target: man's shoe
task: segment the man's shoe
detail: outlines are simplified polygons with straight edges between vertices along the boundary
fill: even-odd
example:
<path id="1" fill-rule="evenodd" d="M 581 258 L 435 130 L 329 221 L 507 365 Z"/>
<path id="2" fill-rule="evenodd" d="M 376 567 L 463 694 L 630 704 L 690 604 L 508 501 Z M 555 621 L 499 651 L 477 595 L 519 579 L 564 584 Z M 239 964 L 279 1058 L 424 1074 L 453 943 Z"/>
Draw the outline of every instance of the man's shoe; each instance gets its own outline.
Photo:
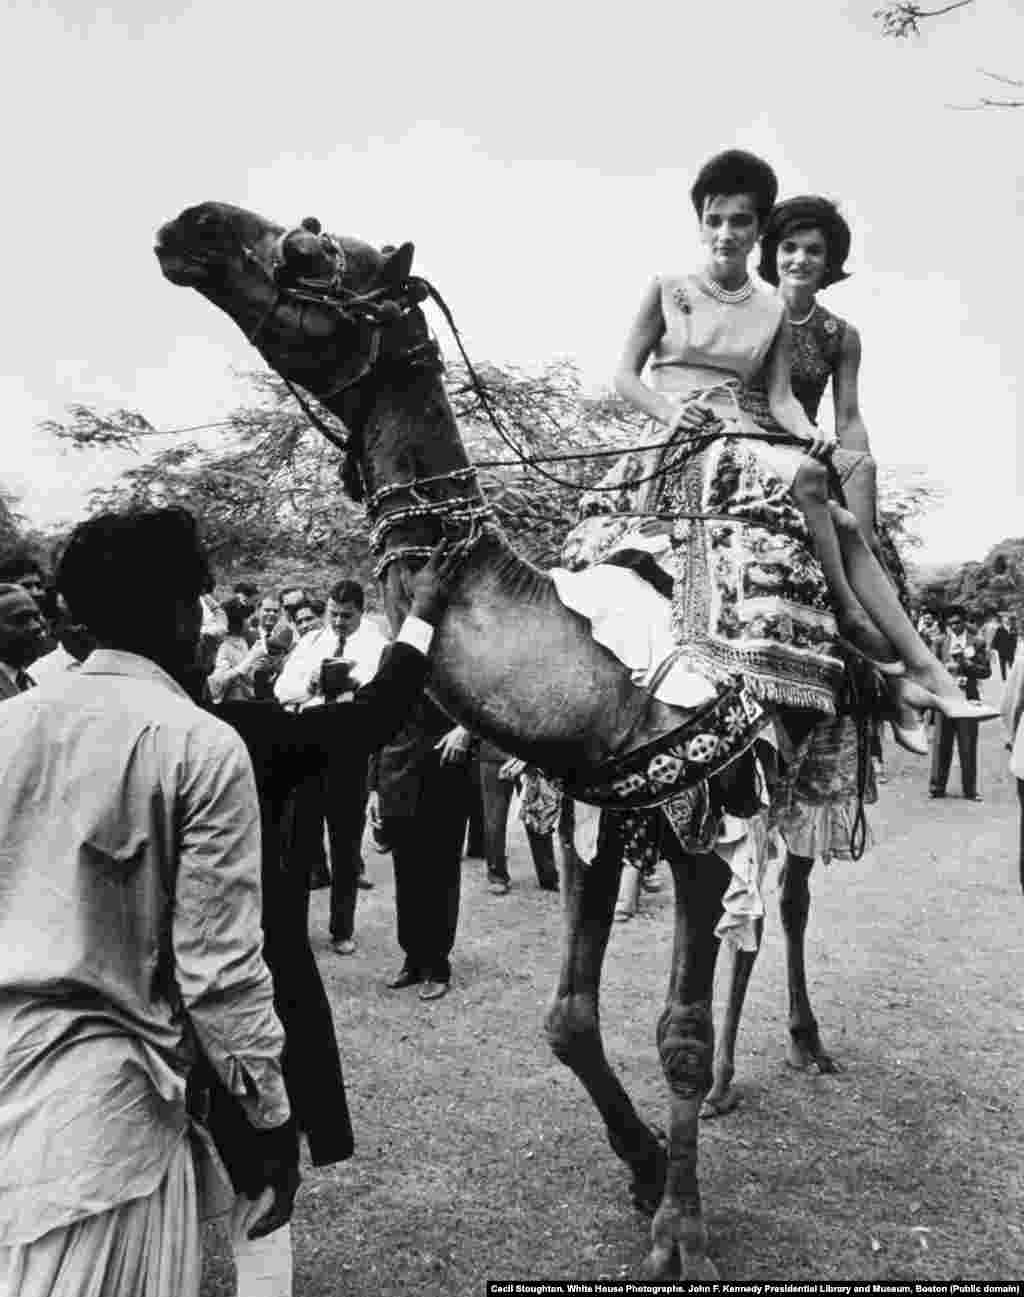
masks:
<path id="1" fill-rule="evenodd" d="M 508 879 L 494 878 L 488 879 L 488 891 L 491 895 L 498 896 L 508 895 L 510 888 L 510 883 Z"/>
<path id="2" fill-rule="evenodd" d="M 983 797 L 979 793 L 975 792 L 969 794 L 965 794 L 965 799 L 972 802 L 983 802 Z"/>
<path id="3" fill-rule="evenodd" d="M 423 974 L 404 965 L 397 976 L 387 984 L 388 989 L 395 990 L 404 989 L 410 986 L 421 984 L 424 980 Z"/>
<path id="4" fill-rule="evenodd" d="M 542 890 L 555 892 L 559 891 L 560 885 L 558 874 L 552 877 L 545 877 L 538 880 L 539 886 Z"/>
<path id="5" fill-rule="evenodd" d="M 361 873 L 357 879 L 357 887 L 362 890 L 370 890 L 374 888 L 374 882 Z"/>
<path id="6" fill-rule="evenodd" d="M 331 941 L 331 948 L 337 954 L 343 956 L 348 956 L 356 953 L 356 945 L 353 939 L 340 939 Z"/>
<path id="7" fill-rule="evenodd" d="M 431 978 L 424 981 L 418 992 L 418 996 L 421 1001 L 430 1001 L 439 999 L 447 994 L 450 986 L 449 980 L 435 980 Z"/>
<path id="8" fill-rule="evenodd" d="M 929 797 L 932 799 L 940 799 L 946 797 L 946 792 L 943 790 L 931 788 L 933 789 L 929 789 Z"/>

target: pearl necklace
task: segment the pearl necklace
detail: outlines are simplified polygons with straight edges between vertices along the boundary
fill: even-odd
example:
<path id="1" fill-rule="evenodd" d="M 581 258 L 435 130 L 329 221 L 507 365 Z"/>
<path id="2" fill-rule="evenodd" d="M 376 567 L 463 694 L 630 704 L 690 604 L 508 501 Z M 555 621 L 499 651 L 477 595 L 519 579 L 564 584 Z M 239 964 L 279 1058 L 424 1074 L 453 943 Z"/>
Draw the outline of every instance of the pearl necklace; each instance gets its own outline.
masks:
<path id="1" fill-rule="evenodd" d="M 698 282 L 707 295 L 724 304 L 741 304 L 747 300 L 753 295 L 754 289 L 753 281 L 748 277 L 742 286 L 735 290 L 727 290 L 713 280 L 706 276 L 701 276 Z"/>
<path id="2" fill-rule="evenodd" d="M 815 313 L 818 304 L 815 301 L 806 315 L 801 320 L 794 319 L 787 313 L 787 320 L 790 325 L 798 327 L 807 324 Z"/>

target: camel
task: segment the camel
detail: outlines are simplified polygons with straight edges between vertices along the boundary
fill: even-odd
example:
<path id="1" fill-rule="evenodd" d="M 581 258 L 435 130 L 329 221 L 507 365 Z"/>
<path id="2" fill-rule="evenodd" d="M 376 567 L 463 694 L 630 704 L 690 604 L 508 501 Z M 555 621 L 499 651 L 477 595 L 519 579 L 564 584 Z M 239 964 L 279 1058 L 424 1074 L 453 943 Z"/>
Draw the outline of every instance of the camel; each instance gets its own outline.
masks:
<path id="1" fill-rule="evenodd" d="M 380 250 L 358 240 L 327 235 L 313 218 L 290 230 L 232 205 L 204 203 L 187 209 L 159 230 L 155 250 L 164 276 L 174 285 L 191 287 L 232 318 L 273 369 L 317 398 L 348 430 L 344 479 L 350 494 L 365 501 L 388 620 L 395 629 L 408 605 L 408 578 L 443 533 L 462 536 L 467 552 L 458 585 L 432 643 L 429 691 L 451 716 L 508 751 L 559 777 L 579 799 L 620 809 L 654 805 L 699 778 L 722 781 L 741 767 L 768 713 L 748 697 L 726 699 L 736 743 L 709 762 L 726 713 L 698 714 L 666 704 L 635 683 L 628 669 L 592 637 L 586 620 L 562 604 L 550 578 L 519 558 L 486 519 L 487 510 L 442 386 L 440 362 L 420 305 L 430 286 L 411 275 L 412 245 Z M 564 871 L 565 940 L 559 982 L 544 1026 L 554 1054 L 575 1072 L 603 1118 L 612 1149 L 630 1168 L 634 1201 L 654 1213 L 646 1275 L 714 1280 L 697 1173 L 699 1110 L 712 1082 L 712 986 L 719 939 L 714 936 L 730 871 L 718 854 L 687 854 L 669 832 L 661 848 L 672 868 L 676 898 L 675 934 L 668 994 L 656 1028 L 659 1055 L 671 1097 L 668 1138 L 641 1118 L 605 1056 L 599 1024 L 599 988 L 622 862 L 621 814 L 603 813 L 596 855 L 588 865 L 568 851 Z M 331 438 L 300 391 L 294 389 L 307 412 Z"/>

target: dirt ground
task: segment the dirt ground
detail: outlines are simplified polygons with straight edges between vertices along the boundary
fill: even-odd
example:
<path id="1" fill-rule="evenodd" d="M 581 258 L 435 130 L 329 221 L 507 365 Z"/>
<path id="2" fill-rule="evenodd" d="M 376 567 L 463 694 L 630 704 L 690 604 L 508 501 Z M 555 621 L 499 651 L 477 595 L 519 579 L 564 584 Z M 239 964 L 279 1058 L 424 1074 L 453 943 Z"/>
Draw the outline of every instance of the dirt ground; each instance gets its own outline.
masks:
<path id="1" fill-rule="evenodd" d="M 845 1070 L 837 1077 L 794 1073 L 785 1064 L 786 1001 L 783 950 L 772 881 L 765 943 L 751 987 L 736 1063 L 743 1103 L 732 1116 L 702 1125 L 701 1174 L 712 1256 L 724 1280 L 1005 1280 L 1024 1277 L 1024 1145 L 1020 1091 L 1024 1043 L 1024 902 L 1016 879 L 1016 800 L 998 721 L 982 726 L 980 805 L 961 800 L 957 765 L 946 801 L 927 799 L 927 763 L 888 746 L 889 776 L 874 815 L 879 844 L 860 861 L 814 870 L 808 944 L 809 983 L 824 1041 Z M 610 1151 L 595 1112 L 577 1082 L 549 1053 L 540 1025 L 556 976 L 560 938 L 559 900 L 537 888 L 519 825 L 513 829 L 512 893 L 501 899 L 486 894 L 481 861 L 466 861 L 452 993 L 431 1006 L 383 986 L 401 962 L 394 938 L 390 859 L 366 850 L 374 890 L 360 895 L 357 956 L 339 959 L 327 945 L 326 892 L 314 895 L 312 937 L 334 1006 L 357 1142 L 355 1159 L 320 1172 L 308 1167 L 294 1218 L 297 1297 L 476 1296 L 487 1279 L 616 1277 L 635 1273 L 645 1255 L 648 1223 L 629 1206 L 625 1170 Z M 632 922 L 615 926 L 606 971 L 602 1018 L 607 1049 L 643 1115 L 664 1123 L 667 1105 L 653 1038 L 667 974 L 672 925 L 671 886 L 667 884 Z M 234 1293 L 232 1267 L 220 1234 L 211 1230 L 204 1297 Z"/>

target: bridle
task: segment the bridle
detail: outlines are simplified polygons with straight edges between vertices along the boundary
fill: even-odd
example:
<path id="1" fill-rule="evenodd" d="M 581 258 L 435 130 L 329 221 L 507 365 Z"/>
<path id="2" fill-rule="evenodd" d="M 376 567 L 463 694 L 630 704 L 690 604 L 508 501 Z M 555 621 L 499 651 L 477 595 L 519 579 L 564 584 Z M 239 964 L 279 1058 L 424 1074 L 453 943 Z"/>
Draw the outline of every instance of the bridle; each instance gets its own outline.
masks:
<path id="1" fill-rule="evenodd" d="M 386 347 L 387 334 L 428 298 L 441 302 L 444 314 L 450 318 L 449 310 L 428 280 L 407 274 L 400 284 L 385 284 L 361 293 L 346 286 L 344 278 L 349 262 L 341 242 L 320 230 L 319 222 L 310 219 L 278 236 L 271 249 L 270 266 L 249 247 L 242 244 L 245 260 L 270 280 L 274 289 L 269 304 L 246 338 L 256 347 L 279 308 L 287 304 L 297 310 L 300 330 L 305 309 L 325 310 L 344 324 L 360 327 L 368 333 L 359 368 L 323 390 L 312 392 L 320 402 L 353 390 L 375 375 L 383 360 L 407 368 L 438 372 L 444 367 L 437 344 L 432 337 L 393 350 Z M 387 545 L 390 535 L 404 524 L 437 518 L 444 534 L 460 540 L 468 551 L 478 542 L 494 515 L 490 506 L 465 494 L 477 475 L 473 466 L 385 485 L 364 500 L 371 527 L 369 546 L 377 558 L 373 576 L 380 581 L 389 565 L 397 559 L 427 559 L 433 547 L 414 545 Z M 290 274 L 286 253 L 287 239 L 300 231 L 317 237 L 326 273 L 318 275 Z M 283 380 L 311 423 L 351 461 L 355 450 L 352 434 L 341 436 L 320 417 L 293 381 Z M 459 496 L 435 500 L 422 492 L 446 484 L 458 486 Z M 404 493 L 410 498 L 406 505 L 394 499 Z"/>

